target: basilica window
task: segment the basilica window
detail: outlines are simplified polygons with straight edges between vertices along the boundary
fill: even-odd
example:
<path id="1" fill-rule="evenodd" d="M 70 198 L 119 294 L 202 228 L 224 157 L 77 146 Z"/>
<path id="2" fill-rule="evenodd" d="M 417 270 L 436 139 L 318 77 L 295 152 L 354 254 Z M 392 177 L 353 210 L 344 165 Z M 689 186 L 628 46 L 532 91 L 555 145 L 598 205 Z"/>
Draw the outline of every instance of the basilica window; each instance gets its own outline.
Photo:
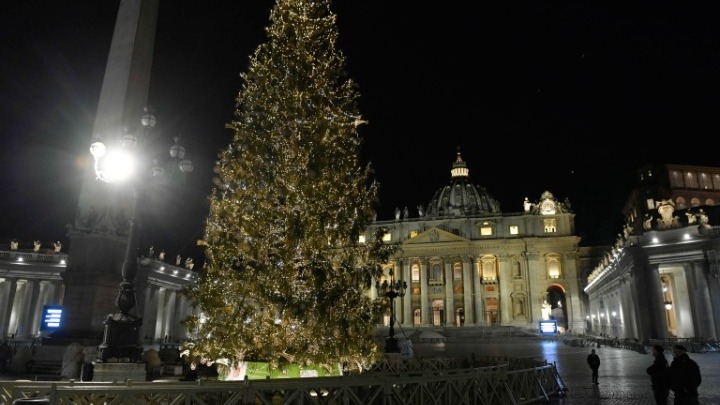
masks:
<path id="1" fill-rule="evenodd" d="M 688 171 L 685 175 L 685 183 L 687 188 L 692 188 L 696 189 L 699 187 L 698 184 L 697 178 L 694 173 Z"/>
<path id="2" fill-rule="evenodd" d="M 557 232 L 557 222 L 555 218 L 546 218 L 542 221 L 544 221 L 544 232 L 547 233 L 553 233 Z"/>
<path id="3" fill-rule="evenodd" d="M 561 278 L 562 274 L 559 255 L 555 254 L 550 254 L 546 256 L 546 264 L 547 274 L 548 278 L 553 279 Z"/>
<path id="4" fill-rule="evenodd" d="M 497 279 L 497 259 L 493 256 L 486 256 L 481 259 L 481 266 L 482 276 L 481 278 L 484 283 L 494 283 Z"/>
<path id="5" fill-rule="evenodd" d="M 463 268 L 462 267 L 462 263 L 458 262 L 453 264 L 453 280 L 462 280 L 462 272 Z"/>
<path id="6" fill-rule="evenodd" d="M 516 225 L 511 225 L 509 229 L 510 234 L 513 235 L 518 235 L 519 233 L 519 227 Z"/>
<path id="7" fill-rule="evenodd" d="M 483 221 L 480 227 L 480 235 L 483 236 L 492 236 L 494 233 L 493 227 L 493 223 L 489 221 Z"/>
<path id="8" fill-rule="evenodd" d="M 430 267 L 430 275 L 429 273 L 430 278 L 429 282 L 432 284 L 442 284 L 444 280 L 442 268 L 442 265 L 439 263 L 433 263 Z"/>
<path id="9" fill-rule="evenodd" d="M 420 280 L 420 266 L 416 263 L 411 266 L 411 281 L 414 282 L 419 282 Z"/>

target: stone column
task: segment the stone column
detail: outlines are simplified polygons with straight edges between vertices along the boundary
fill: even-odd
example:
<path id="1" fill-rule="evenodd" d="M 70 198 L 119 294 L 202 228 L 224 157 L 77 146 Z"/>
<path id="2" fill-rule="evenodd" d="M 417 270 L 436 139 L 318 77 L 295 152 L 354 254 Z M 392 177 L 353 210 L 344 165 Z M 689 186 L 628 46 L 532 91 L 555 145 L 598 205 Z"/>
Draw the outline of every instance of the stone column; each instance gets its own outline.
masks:
<path id="1" fill-rule="evenodd" d="M 421 281 L 421 297 L 420 301 L 421 307 L 421 325 L 431 325 L 431 316 L 429 308 L 429 293 L 428 276 L 429 278 L 428 269 L 428 265 L 427 260 L 422 260 L 421 263 L 420 279 Z"/>
<path id="2" fill-rule="evenodd" d="M 692 276 L 689 277 L 691 285 L 689 291 L 694 292 L 690 294 L 691 302 L 692 317 L 696 326 L 696 337 L 708 339 L 716 339 L 715 326 L 713 322 L 713 316 L 710 296 L 707 279 L 707 267 L 705 262 L 695 261 L 690 264 Z"/>
<path id="3" fill-rule="evenodd" d="M 14 308 L 14 300 L 17 280 L 6 278 L 0 285 L 0 336 L 10 335 L 16 331 L 9 330 L 9 324 L 13 314 Z"/>
<path id="4" fill-rule="evenodd" d="M 473 308 L 475 315 L 474 321 L 476 325 L 486 325 L 487 321 L 484 314 L 483 305 L 484 293 L 483 286 L 481 282 L 481 270 L 479 267 L 479 263 L 477 258 L 470 258 L 470 262 L 473 287 L 474 289 L 473 303 Z"/>
<path id="5" fill-rule="evenodd" d="M 454 294 L 453 285 L 454 282 L 452 264 L 451 262 L 444 262 L 445 284 L 445 318 L 444 320 L 445 324 L 451 326 L 456 325 L 455 318 Z"/>
<path id="6" fill-rule="evenodd" d="M 477 321 L 476 318 L 476 314 L 473 303 L 476 292 L 473 288 L 472 259 L 472 257 L 468 256 L 462 261 L 463 271 L 463 302 L 465 317 L 465 323 L 471 325 L 475 325 Z"/>
<path id="7" fill-rule="evenodd" d="M 176 327 L 176 296 L 177 294 L 175 290 L 167 290 L 166 295 L 166 300 L 163 323 L 163 329 L 165 330 L 165 334 L 169 337 L 170 341 L 171 341 L 177 338 L 175 331 Z"/>
<path id="8" fill-rule="evenodd" d="M 499 319 L 500 325 L 509 325 L 513 323 L 513 313 L 511 294 L 513 294 L 513 285 L 510 277 L 511 271 L 507 255 L 497 258 L 497 270 L 496 275 L 498 294 L 498 309 L 500 318 Z"/>
<path id="9" fill-rule="evenodd" d="M 160 287 L 156 293 L 157 301 L 157 305 L 155 313 L 155 330 L 154 334 L 156 338 L 164 339 L 166 333 L 164 326 L 164 317 L 166 298 L 166 294 L 167 292 L 165 287 Z"/>
<path id="10" fill-rule="evenodd" d="M 403 280 L 407 281 L 408 286 L 408 290 L 406 291 L 406 295 L 402 298 L 403 302 L 403 314 L 402 325 L 407 326 L 412 326 L 413 324 L 412 292 L 412 281 L 410 267 L 410 260 L 405 260 L 402 264 L 402 268 Z"/>
<path id="11" fill-rule="evenodd" d="M 145 304 L 142 317 L 143 317 L 143 323 L 141 333 L 143 339 L 147 338 L 153 340 L 157 338 L 156 333 L 157 310 L 156 305 L 158 299 L 157 294 L 158 287 L 149 283 L 145 288 L 144 300 Z"/>
<path id="12" fill-rule="evenodd" d="M 50 301 L 50 295 L 49 297 L 51 286 L 49 281 L 41 281 L 35 285 L 37 292 L 33 291 L 33 298 L 31 302 L 32 307 L 30 311 L 31 312 L 30 323 L 28 326 L 28 331 L 31 336 L 35 336 L 39 335 L 44 306 Z"/>
<path id="13" fill-rule="evenodd" d="M 25 297 L 27 289 L 27 280 L 17 280 L 14 290 L 14 297 L 12 305 L 13 309 L 10 318 L 8 328 L 11 334 L 15 334 L 18 337 L 26 337 L 21 333 L 23 332 L 21 322 L 27 321 L 27 315 L 23 304 L 27 301 Z"/>

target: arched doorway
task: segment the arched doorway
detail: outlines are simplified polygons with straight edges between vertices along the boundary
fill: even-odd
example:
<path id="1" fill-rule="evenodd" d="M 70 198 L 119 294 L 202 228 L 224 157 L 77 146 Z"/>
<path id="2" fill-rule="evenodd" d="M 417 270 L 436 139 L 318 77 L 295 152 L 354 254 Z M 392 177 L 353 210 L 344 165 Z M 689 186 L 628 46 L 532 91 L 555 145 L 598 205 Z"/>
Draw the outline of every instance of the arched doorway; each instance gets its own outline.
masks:
<path id="1" fill-rule="evenodd" d="M 558 330 L 567 331 L 568 327 L 566 296 L 564 289 L 556 285 L 552 285 L 546 290 L 547 294 L 547 304 L 550 309 L 550 318 L 557 321 Z"/>

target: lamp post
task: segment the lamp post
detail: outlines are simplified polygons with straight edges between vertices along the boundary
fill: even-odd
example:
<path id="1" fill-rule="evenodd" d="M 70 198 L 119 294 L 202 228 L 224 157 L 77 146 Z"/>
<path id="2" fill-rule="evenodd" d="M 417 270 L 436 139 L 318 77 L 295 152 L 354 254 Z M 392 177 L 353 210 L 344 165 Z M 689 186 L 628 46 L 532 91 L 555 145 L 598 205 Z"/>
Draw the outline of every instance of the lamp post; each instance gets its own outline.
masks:
<path id="1" fill-rule="evenodd" d="M 381 284 L 378 279 L 376 282 L 376 288 L 380 296 L 389 298 L 390 312 L 389 333 L 386 339 L 385 352 L 388 353 L 395 353 L 400 352 L 397 340 L 395 337 L 394 322 L 395 324 L 394 307 L 394 298 L 405 296 L 407 285 L 407 281 L 395 280 L 393 268 L 389 269 L 389 282 L 386 278 Z"/>
<path id="2" fill-rule="evenodd" d="M 134 166 L 133 161 L 139 155 L 135 150 L 140 144 L 136 136 L 127 131 L 122 135 L 118 150 L 111 150 L 100 140 L 94 141 L 89 148 L 94 160 L 95 173 L 98 180 L 107 183 L 115 183 L 130 182 L 133 196 L 129 220 L 128 237 L 121 272 L 122 280 L 119 285 L 118 295 L 115 302 L 119 312 L 108 314 L 105 320 L 103 342 L 98 349 L 98 361 L 107 362 L 109 358 L 124 359 L 128 362 L 139 362 L 142 354 L 142 346 L 139 339 L 139 334 L 143 319 L 131 311 L 136 307 L 136 296 L 135 279 L 137 271 L 137 259 L 140 227 L 138 210 L 142 205 L 141 200 L 147 192 L 148 182 L 131 173 Z M 185 148 L 180 144 L 179 137 L 174 137 L 175 143 L 170 149 L 170 154 L 178 170 L 187 174 L 193 170 L 192 162 L 185 158 Z M 144 128 L 142 142 L 147 135 L 147 131 L 155 126 L 156 119 L 146 106 L 141 122 Z M 152 181 L 163 182 L 167 174 L 156 158 L 150 171 Z"/>

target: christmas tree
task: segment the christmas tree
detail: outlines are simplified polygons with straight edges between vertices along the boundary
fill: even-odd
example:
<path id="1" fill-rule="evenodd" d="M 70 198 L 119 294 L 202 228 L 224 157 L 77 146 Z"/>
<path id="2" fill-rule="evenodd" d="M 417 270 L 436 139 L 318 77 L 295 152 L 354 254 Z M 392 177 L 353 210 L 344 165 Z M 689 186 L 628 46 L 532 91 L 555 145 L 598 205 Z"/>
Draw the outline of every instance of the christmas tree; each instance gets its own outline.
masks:
<path id="1" fill-rule="evenodd" d="M 196 338 L 186 344 L 190 357 L 195 361 L 237 365 L 241 361 L 267 361 L 273 369 L 312 364 L 330 369 L 342 364 L 349 370 L 363 370 L 377 361 L 380 352 L 372 336 L 386 305 L 368 296 L 371 283 L 394 248 L 381 243 L 382 230 L 361 244 L 359 237 L 373 219 L 378 190 L 370 165 L 359 164 L 361 141 L 357 127 L 364 123 L 358 108 L 359 93 L 356 84 L 346 76 L 344 55 L 337 47 L 336 15 L 330 10 L 330 0 L 278 0 L 271 11 L 266 42 L 260 45 L 252 56 L 236 101 L 235 119 L 226 126 L 233 131 L 232 143 L 219 154 L 204 237 L 206 260 L 198 284 L 186 292 L 197 311 L 185 324 Z"/>

